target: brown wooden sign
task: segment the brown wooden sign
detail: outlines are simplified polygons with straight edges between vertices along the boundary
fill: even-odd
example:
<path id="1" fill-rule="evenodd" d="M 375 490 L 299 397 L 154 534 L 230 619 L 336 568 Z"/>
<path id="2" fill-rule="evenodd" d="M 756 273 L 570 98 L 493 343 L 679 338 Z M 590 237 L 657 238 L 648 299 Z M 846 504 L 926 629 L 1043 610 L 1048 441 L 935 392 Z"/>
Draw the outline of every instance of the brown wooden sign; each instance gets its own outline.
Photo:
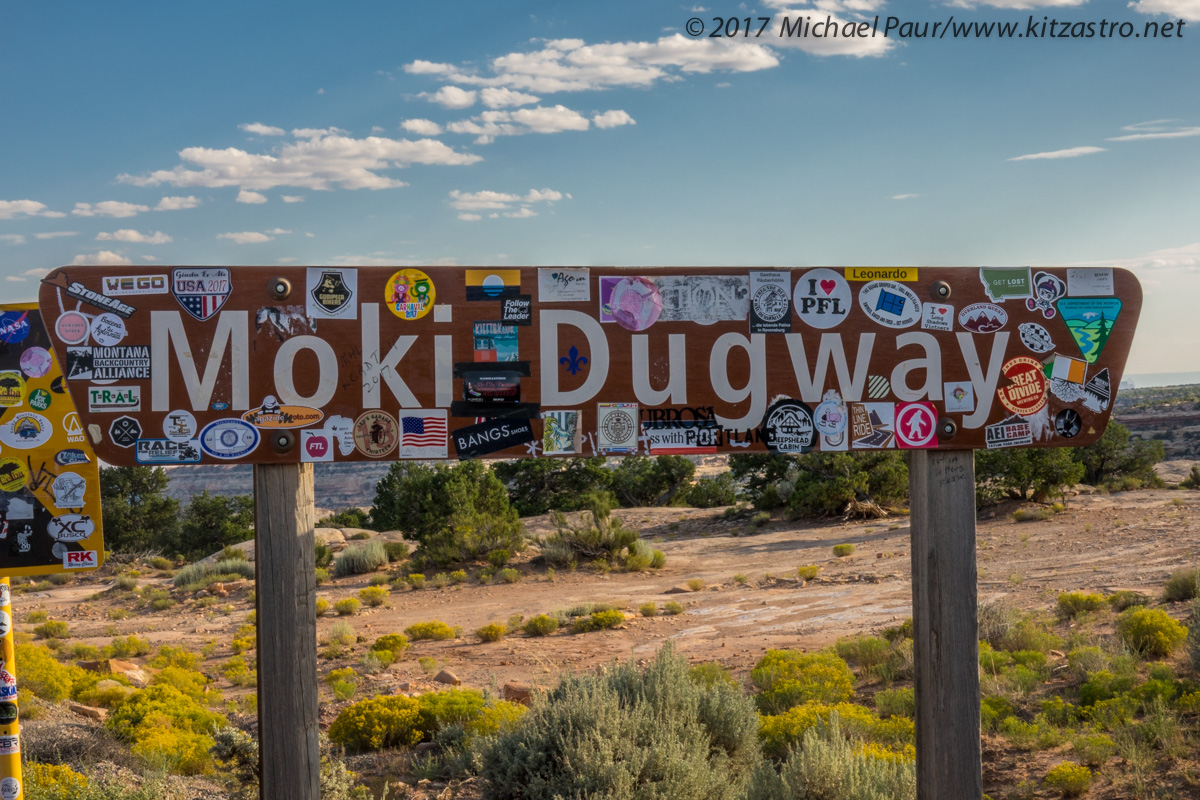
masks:
<path id="1" fill-rule="evenodd" d="M 1141 290 L 1132 272 L 1106 268 L 652 268 L 128 267 L 70 266 L 53 271 L 42 283 L 39 305 L 76 405 L 98 456 L 111 464 L 264 463 L 391 459 L 760 452 L 797 453 L 896 448 L 952 449 L 1088 445 L 1104 432 L 1141 308 Z"/>

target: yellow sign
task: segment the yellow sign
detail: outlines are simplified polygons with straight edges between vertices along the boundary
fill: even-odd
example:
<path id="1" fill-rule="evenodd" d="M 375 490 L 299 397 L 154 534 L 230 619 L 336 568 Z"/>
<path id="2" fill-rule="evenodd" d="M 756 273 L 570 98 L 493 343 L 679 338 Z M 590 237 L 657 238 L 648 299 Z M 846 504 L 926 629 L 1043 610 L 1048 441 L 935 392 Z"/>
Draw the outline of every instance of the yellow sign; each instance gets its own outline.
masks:
<path id="1" fill-rule="evenodd" d="M 901 267 L 846 267 L 845 272 L 845 278 L 850 281 L 864 281 L 885 280 L 913 282 L 918 281 L 918 269 L 914 267 L 905 268 Z"/>
<path id="2" fill-rule="evenodd" d="M 66 391 L 61 369 L 52 355 L 52 345 L 36 304 L 0 305 L 0 378 L 10 393 L 19 391 L 20 403 L 0 405 L 0 576 L 39 575 L 97 568 L 104 561 L 98 465 L 70 395 Z"/>

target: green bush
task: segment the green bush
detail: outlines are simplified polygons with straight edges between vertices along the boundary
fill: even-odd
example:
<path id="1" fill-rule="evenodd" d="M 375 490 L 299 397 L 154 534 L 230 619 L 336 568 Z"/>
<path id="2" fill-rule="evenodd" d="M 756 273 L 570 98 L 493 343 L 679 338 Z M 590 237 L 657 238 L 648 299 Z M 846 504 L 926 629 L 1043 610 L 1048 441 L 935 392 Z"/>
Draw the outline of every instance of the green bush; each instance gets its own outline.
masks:
<path id="1" fill-rule="evenodd" d="M 1165 657 L 1170 655 L 1187 636 L 1187 629 L 1172 618 L 1163 610 L 1134 607 L 1122 612 L 1117 618 L 1117 631 L 1123 643 L 1132 650 L 1145 656 L 1156 657 Z"/>
<path id="2" fill-rule="evenodd" d="M 399 562 L 405 560 L 409 555 L 409 546 L 404 542 L 387 541 L 383 543 L 384 549 L 389 563 Z"/>
<path id="3" fill-rule="evenodd" d="M 794 746 L 800 743 L 808 729 L 830 726 L 836 717 L 843 732 L 855 738 L 891 746 L 898 746 L 904 753 L 906 744 L 910 749 L 915 739 L 915 726 L 913 720 L 902 717 L 883 720 L 869 709 L 852 703 L 827 704 L 818 702 L 806 702 L 778 715 L 761 716 L 759 733 L 766 756 L 782 760 Z"/>
<path id="4" fill-rule="evenodd" d="M 488 797 L 492 800 L 508 800 L 562 797 L 589 797 L 628 800 L 635 798 L 706 798 L 732 800 L 739 795 L 746 776 L 758 760 L 757 722 L 752 703 L 735 688 L 720 682 L 709 688 L 689 680 L 686 662 L 668 645 L 643 669 L 630 662 L 609 667 L 598 674 L 566 675 L 557 688 L 536 696 L 530 709 L 511 730 L 483 743 L 482 772 L 489 782 Z"/>
<path id="5" fill-rule="evenodd" d="M 478 717 L 486 706 L 486 699 L 480 691 L 469 689 L 449 689 L 444 691 L 427 693 L 418 697 L 420 721 L 420 729 L 425 740 L 431 739 L 440 731 L 451 726 L 464 724 Z"/>
<path id="6" fill-rule="evenodd" d="M 769 523 L 771 516 L 768 511 L 761 511 L 756 513 L 751 517 L 750 521 L 753 526 L 757 528 L 762 527 Z"/>
<path id="7" fill-rule="evenodd" d="M 1077 797 L 1085 793 L 1091 787 L 1092 777 L 1090 770 L 1086 767 L 1068 762 L 1064 762 L 1049 770 L 1044 779 L 1044 783 L 1047 787 L 1059 790 L 1064 797 Z"/>
<path id="8" fill-rule="evenodd" d="M 226 561 L 197 563 L 186 566 L 179 570 L 172 580 L 173 586 L 187 591 L 197 591 L 215 582 L 228 582 L 242 578 L 250 580 L 255 580 L 255 566 L 247 561 L 235 560 L 224 560 Z"/>
<path id="9" fill-rule="evenodd" d="M 674 601 L 669 601 L 663 605 L 663 613 L 671 616 L 683 613 L 685 609 L 681 603 Z"/>
<path id="10" fill-rule="evenodd" d="M 533 636 L 545 636 L 555 632 L 559 628 L 559 619 L 543 614 L 527 619 L 521 628 L 526 635 Z"/>
<path id="11" fill-rule="evenodd" d="M 607 491 L 611 482 L 611 471 L 607 468 L 603 457 L 593 458 L 518 459 L 493 464 L 492 471 L 506 487 L 512 504 L 521 517 L 541 515 L 551 511 L 578 511 L 585 507 L 585 498 L 592 493 Z"/>
<path id="12" fill-rule="evenodd" d="M 19 678 L 21 690 L 30 690 L 38 698 L 51 702 L 60 702 L 72 696 L 73 687 L 86 677 L 85 671 L 76 666 L 61 664 L 45 646 L 17 642 L 15 645 L 16 673 Z"/>
<path id="13" fill-rule="evenodd" d="M 1163 484 L 1154 471 L 1154 465 L 1164 458 L 1164 446 L 1161 441 L 1136 439 L 1132 438 L 1127 428 L 1115 420 L 1111 420 L 1104 433 L 1097 442 L 1082 448 L 1075 448 L 1070 451 L 1073 458 L 1080 462 L 1085 469 L 1081 481 L 1091 485 L 1103 485 L 1115 482 L 1119 484 L 1125 478 L 1131 478 L 1143 485 L 1160 488 Z"/>
<path id="14" fill-rule="evenodd" d="M 398 658 L 409 646 L 409 640 L 404 634 L 396 633 L 382 635 L 370 646 L 370 650 L 383 651 L 388 651 L 394 654 Z"/>
<path id="15" fill-rule="evenodd" d="M 890 646 L 887 640 L 879 637 L 867 636 L 859 636 L 851 638 L 839 638 L 835 645 L 836 654 L 844 660 L 858 664 L 864 674 L 885 661 L 890 650 Z"/>
<path id="16" fill-rule="evenodd" d="M 209 732 L 227 723 L 224 717 L 208 710 L 173 685 L 158 683 L 137 691 L 112 711 L 104 724 L 122 740 L 132 744 L 131 751 L 150 763 L 163 766 L 182 774 L 200 774 L 211 771 L 212 759 L 209 751 L 214 743 Z"/>
<path id="17" fill-rule="evenodd" d="M 1078 758 L 1086 765 L 1090 767 L 1101 767 L 1116 751 L 1116 745 L 1110 736 L 1098 733 L 1088 734 L 1078 735 L 1072 742 L 1073 750 Z"/>
<path id="18" fill-rule="evenodd" d="M 334 555 L 332 548 L 327 545 L 318 543 L 314 545 L 314 567 L 323 569 L 328 567 L 333 563 Z"/>
<path id="19" fill-rule="evenodd" d="M 601 559 L 608 563 L 624 560 L 625 556 L 637 553 L 635 543 L 638 539 L 638 532 L 624 526 L 621 519 L 611 517 L 612 505 L 610 499 L 599 495 L 592 495 L 586 512 L 579 514 L 575 524 L 559 511 L 551 515 L 556 531 L 541 543 L 542 558 L 549 564 L 556 566 L 566 566 Z"/>
<path id="20" fill-rule="evenodd" d="M 456 585 L 466 582 L 469 578 L 465 570 L 456 570 L 449 573 L 450 582 Z"/>
<path id="21" fill-rule="evenodd" d="M 846 701 L 852 696 L 854 688 L 854 676 L 846 662 L 830 652 L 805 653 L 787 650 L 769 650 L 751 672 L 751 680 L 761 691 L 755 698 L 759 708 L 765 714 L 780 714 L 801 703 L 816 701 L 833 704 Z"/>
<path id="22" fill-rule="evenodd" d="M 169 484 L 167 472 L 160 467 L 134 466 L 130 467 L 101 467 L 99 484 L 106 547 L 116 552 L 142 552 L 153 550 L 173 553 L 177 551 L 180 527 L 180 506 L 178 501 L 165 495 Z"/>
<path id="23" fill-rule="evenodd" d="M 639 608 L 639 613 L 644 617 L 654 617 L 658 615 L 659 611 L 657 604 L 653 601 L 642 604 Z"/>
<path id="24" fill-rule="evenodd" d="M 518 582 L 521 578 L 521 574 L 517 569 L 511 568 L 500 569 L 495 575 L 504 582 L 510 584 Z"/>
<path id="25" fill-rule="evenodd" d="M 820 567 L 816 565 L 805 565 L 799 567 L 797 570 L 797 577 L 801 580 L 807 581 L 815 579 L 820 570 Z"/>
<path id="26" fill-rule="evenodd" d="M 316 527 L 339 528 L 350 528 L 371 529 L 371 521 L 368 513 L 357 507 L 349 507 L 323 518 L 317 522 Z"/>
<path id="27" fill-rule="evenodd" d="M 1057 609 L 1060 616 L 1067 619 L 1072 619 L 1080 614 L 1094 611 L 1106 607 L 1107 601 L 1102 594 L 1074 591 L 1059 594 L 1057 598 Z"/>
<path id="28" fill-rule="evenodd" d="M 351 616 L 357 614 L 360 606 L 360 601 L 355 598 L 344 598 L 333 603 L 333 607 L 336 613 L 340 616 Z"/>
<path id="29" fill-rule="evenodd" d="M 705 477 L 698 480 L 685 492 L 684 499 L 687 505 L 698 508 L 710 508 L 733 505 L 737 498 L 737 487 L 732 475 L 726 471 L 714 477 Z"/>
<path id="30" fill-rule="evenodd" d="M 1121 590 L 1114 593 L 1107 598 L 1107 602 L 1113 610 L 1120 612 L 1132 607 L 1146 605 L 1150 603 L 1150 598 L 1144 594 L 1136 591 L 1128 590 Z"/>
<path id="31" fill-rule="evenodd" d="M 624 614 L 617 610 L 604 610 L 594 612 L 588 616 L 575 619 L 571 626 L 571 633 L 585 633 L 614 628 L 621 624 L 625 619 Z"/>
<path id="32" fill-rule="evenodd" d="M 685 497 L 690 489 L 690 482 L 695 470 L 695 463 L 682 456 L 669 455 L 656 457 L 634 456 L 623 458 L 611 474 L 611 489 L 623 507 L 646 507 L 674 505 Z"/>
<path id="33" fill-rule="evenodd" d="M 162 571 L 168 571 L 174 568 L 174 562 L 167 558 L 159 556 L 148 559 L 148 563 L 155 569 Z"/>
<path id="34" fill-rule="evenodd" d="M 426 622 L 416 623 L 406 628 L 404 632 L 411 641 L 428 640 L 450 640 L 456 638 L 456 633 L 452 627 L 443 622 L 434 620 Z"/>
<path id="35" fill-rule="evenodd" d="M 856 551 L 856 545 L 852 543 L 844 543 L 833 546 L 833 555 L 836 557 L 843 557 L 851 555 Z"/>
<path id="36" fill-rule="evenodd" d="M 376 585 L 363 588 L 359 593 L 359 598 L 370 607 L 378 607 L 383 605 L 386 601 L 390 593 L 389 589 L 385 586 Z"/>
<path id="37" fill-rule="evenodd" d="M 109 645 L 102 648 L 102 657 L 111 658 L 127 659 L 133 657 L 144 656 L 152 650 L 149 642 L 134 635 L 126 637 L 115 637 Z"/>
<path id="38" fill-rule="evenodd" d="M 422 740 L 420 705 L 417 699 L 400 696 L 379 696 L 358 702 L 342 710 L 330 726 L 328 733 L 331 740 L 351 751 L 360 752 L 378 750 L 386 747 L 413 746 Z"/>
<path id="39" fill-rule="evenodd" d="M 715 684 L 722 683 L 735 687 L 739 686 L 738 681 L 726 667 L 714 661 L 697 664 L 689 668 L 688 675 L 693 681 L 708 688 L 712 688 Z"/>
<path id="40" fill-rule="evenodd" d="M 506 626 L 501 623 L 491 623 L 482 627 L 476 631 L 476 635 L 481 641 L 490 643 L 500 641 L 508 631 Z"/>
<path id="41" fill-rule="evenodd" d="M 380 540 L 376 539 L 364 543 L 349 546 L 339 553 L 334 562 L 334 577 L 371 573 L 385 566 L 388 562 L 388 557 L 383 544 Z"/>
<path id="42" fill-rule="evenodd" d="M 874 695 L 875 704 L 880 716 L 885 717 L 897 716 L 911 718 L 915 717 L 915 694 L 911 687 L 891 690 L 881 690 Z"/>
<path id="43" fill-rule="evenodd" d="M 985 732 L 995 731 L 1003 721 L 1015 715 L 1017 710 L 1012 702 L 1003 697 L 997 696 L 986 696 L 981 699 L 981 730 Z"/>
<path id="44" fill-rule="evenodd" d="M 1196 597 L 1198 592 L 1198 580 L 1200 580 L 1200 570 L 1193 568 L 1189 568 L 1173 572 L 1164 587 L 1163 598 L 1169 602 L 1181 602 L 1190 600 Z"/>
<path id="45" fill-rule="evenodd" d="M 33 630 L 36 638 L 43 639 L 66 639 L 69 635 L 69 625 L 66 621 L 51 620 L 37 626 Z"/>

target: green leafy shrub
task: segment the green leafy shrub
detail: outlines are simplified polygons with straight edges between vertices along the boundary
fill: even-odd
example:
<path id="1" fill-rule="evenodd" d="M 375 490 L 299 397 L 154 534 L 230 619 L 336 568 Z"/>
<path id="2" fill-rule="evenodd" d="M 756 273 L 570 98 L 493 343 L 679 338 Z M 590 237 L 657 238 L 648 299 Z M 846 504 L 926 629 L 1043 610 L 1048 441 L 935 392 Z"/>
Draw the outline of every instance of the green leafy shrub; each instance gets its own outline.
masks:
<path id="1" fill-rule="evenodd" d="M 735 687 L 739 685 L 731 672 L 718 662 L 711 661 L 697 664 L 689 668 L 688 675 L 693 681 L 710 688 L 718 683 L 724 683 Z"/>
<path id="2" fill-rule="evenodd" d="M 631 662 L 615 665 L 595 674 L 564 677 L 557 688 L 535 696 L 531 709 L 517 722 L 515 729 L 482 743 L 482 768 L 489 781 L 489 797 L 495 800 L 562 797 L 647 798 L 707 798 L 733 800 L 757 760 L 756 719 L 751 701 L 723 682 L 708 688 L 689 680 L 686 662 L 667 645 L 644 670 Z"/>
<path id="3" fill-rule="evenodd" d="M 523 632 L 529 636 L 545 636 L 555 632 L 558 628 L 560 624 L 557 618 L 544 614 L 540 614 L 525 621 L 522 627 Z"/>
<path id="4" fill-rule="evenodd" d="M 148 666 L 158 669 L 173 666 L 188 670 L 194 670 L 201 659 L 200 655 L 192 652 L 181 646 L 161 645 L 157 654 L 147 662 Z"/>
<path id="5" fill-rule="evenodd" d="M 347 622 L 339 620 L 332 624 L 329 635 L 326 641 L 348 647 L 356 643 L 357 639 L 357 634 L 353 626 Z"/>
<path id="6" fill-rule="evenodd" d="M 1096 593 L 1080 592 L 1076 591 L 1059 594 L 1057 600 L 1057 609 L 1060 616 L 1066 619 L 1072 619 L 1080 614 L 1094 611 L 1106 607 L 1107 602 L 1104 596 Z"/>
<path id="7" fill-rule="evenodd" d="M 450 726 L 463 724 L 479 716 L 486 705 L 486 699 L 480 691 L 471 689 L 450 689 L 445 691 L 425 693 L 418 698 L 420 721 L 420 729 L 424 738 L 431 739 L 440 731 Z"/>
<path id="8" fill-rule="evenodd" d="M 452 583 L 456 585 L 466 582 L 468 578 L 466 571 L 460 569 L 453 571 L 449 574 L 449 578 Z"/>
<path id="9" fill-rule="evenodd" d="M 370 650 L 381 651 L 388 651 L 398 657 L 409 647 L 409 642 L 408 637 L 403 634 L 397 633 L 392 633 L 381 636 L 370 646 Z"/>
<path id="10" fill-rule="evenodd" d="M 1169 602 L 1181 602 L 1190 600 L 1196 597 L 1198 592 L 1198 580 L 1200 580 L 1200 569 L 1192 568 L 1175 571 L 1169 578 L 1164 588 L 1163 599 Z"/>
<path id="11" fill-rule="evenodd" d="M 1122 612 L 1117 618 L 1117 631 L 1123 643 L 1131 649 L 1145 656 L 1158 657 L 1169 656 L 1187 636 L 1187 629 L 1172 618 L 1163 610 L 1135 607 Z"/>
<path id="12" fill-rule="evenodd" d="M 716 476 L 699 478 L 686 492 L 684 498 L 687 505 L 697 508 L 710 508 L 733 505 L 737 498 L 737 487 L 732 475 L 726 471 Z"/>
<path id="13" fill-rule="evenodd" d="M 856 545 L 852 543 L 844 543 L 833 546 L 833 555 L 836 557 L 845 557 L 853 554 L 856 549 Z"/>
<path id="14" fill-rule="evenodd" d="M 828 727 L 836 717 L 843 732 L 854 737 L 895 746 L 913 745 L 916 727 L 911 719 L 900 717 L 884 720 L 865 707 L 845 702 L 833 704 L 806 702 L 777 715 L 761 716 L 759 733 L 765 755 L 782 760 L 793 747 L 801 742 L 805 733 L 812 728 Z"/>
<path id="15" fill-rule="evenodd" d="M 590 616 L 577 618 L 571 623 L 571 633 L 585 633 L 614 628 L 621 624 L 625 619 L 624 614 L 617 610 L 594 611 Z"/>
<path id="16" fill-rule="evenodd" d="M 611 482 L 611 471 L 607 468 L 603 457 L 591 458 L 518 459 L 512 461 L 493 463 L 492 471 L 506 487 L 513 506 L 521 517 L 534 516 L 553 511 L 576 511 L 585 507 L 584 499 L 590 494 L 607 490 Z"/>
<path id="17" fill-rule="evenodd" d="M 350 575 L 371 573 L 385 566 L 388 562 L 388 557 L 383 544 L 380 540 L 376 539 L 360 544 L 350 545 L 339 553 L 334 562 L 334 576 L 339 578 Z"/>
<path id="18" fill-rule="evenodd" d="M 876 693 L 874 697 L 876 707 L 881 717 L 888 717 L 897 716 L 911 718 L 915 717 L 915 697 L 913 688 L 903 688 L 891 690 L 882 690 Z"/>
<path id="19" fill-rule="evenodd" d="M 653 601 L 642 604 L 639 608 L 639 613 L 644 617 L 654 617 L 658 615 L 659 611 L 657 604 Z"/>
<path id="20" fill-rule="evenodd" d="M 411 573 L 405 577 L 406 581 L 413 590 L 420 590 L 424 588 L 426 581 L 426 576 L 421 573 Z"/>
<path id="21" fill-rule="evenodd" d="M 1101 767 L 1116 751 L 1116 745 L 1110 736 L 1098 733 L 1085 734 L 1076 737 L 1072 742 L 1073 751 L 1082 763 L 1090 767 Z"/>
<path id="22" fill-rule="evenodd" d="M 663 613 L 671 616 L 683 613 L 685 609 L 683 605 L 676 601 L 669 601 L 663 605 Z"/>
<path id="23" fill-rule="evenodd" d="M 318 543 L 314 545 L 314 568 L 327 568 L 333 563 L 334 555 L 332 548 L 328 545 Z"/>
<path id="24" fill-rule="evenodd" d="M 184 567 L 177 572 L 172 580 L 173 587 L 189 592 L 197 591 L 216 582 L 229 582 L 240 579 L 255 580 L 255 566 L 244 560 L 224 560 L 226 561 L 195 563 Z"/>
<path id="25" fill-rule="evenodd" d="M 16 642 L 15 653 L 17 668 L 21 689 L 30 691 L 39 698 L 51 702 L 60 702 L 71 696 L 73 686 L 84 678 L 85 671 L 73 665 L 66 665 L 59 662 L 45 646 Z"/>
<path id="26" fill-rule="evenodd" d="M 406 628 L 404 632 L 411 641 L 428 640 L 450 640 L 456 638 L 456 633 L 452 627 L 443 622 L 434 620 L 432 621 L 416 623 Z"/>
<path id="27" fill-rule="evenodd" d="M 167 558 L 159 556 L 148 559 L 148 563 L 155 569 L 162 571 L 168 571 L 174 568 L 174 562 Z"/>
<path id="28" fill-rule="evenodd" d="M 1016 713 L 1016 708 L 1012 702 L 1001 696 L 986 696 L 981 699 L 981 730 L 987 732 L 996 730 L 1002 722 Z"/>
<path id="29" fill-rule="evenodd" d="M 1049 770 L 1043 781 L 1046 786 L 1061 791 L 1064 797 L 1077 797 L 1083 794 L 1090 788 L 1092 780 L 1091 771 L 1086 767 L 1068 762 L 1064 762 Z"/>
<path id="30" fill-rule="evenodd" d="M 807 581 L 815 579 L 820 571 L 820 567 L 816 565 L 804 565 L 797 568 L 797 577 L 801 580 Z"/>
<path id="31" fill-rule="evenodd" d="M 352 528 L 371 529 L 371 522 L 368 513 L 357 507 L 348 507 L 318 521 L 317 527 L 341 528 Z"/>
<path id="32" fill-rule="evenodd" d="M 770 522 L 771 514 L 767 511 L 761 511 L 756 513 L 751 517 L 750 521 L 753 526 L 757 528 L 763 527 Z"/>
<path id="33" fill-rule="evenodd" d="M 41 623 L 47 621 L 48 617 L 48 612 L 44 610 L 29 611 L 25 616 L 23 620 L 25 623 L 32 624 Z"/>
<path id="34" fill-rule="evenodd" d="M 857 663 L 865 674 L 886 660 L 890 647 L 889 643 L 884 638 L 869 636 L 859 636 L 850 638 L 839 638 L 836 643 L 835 649 L 839 657 L 847 661 Z"/>
<path id="35" fill-rule="evenodd" d="M 506 583 L 512 584 L 518 582 L 521 578 L 521 574 L 517 569 L 511 568 L 500 569 L 496 574 L 496 576 Z"/>
<path id="36" fill-rule="evenodd" d="M 385 586 L 377 586 L 364 587 L 359 593 L 359 598 L 370 607 L 378 607 L 383 605 L 386 601 L 390 593 L 389 589 Z"/>
<path id="37" fill-rule="evenodd" d="M 165 766 L 182 774 L 201 774 L 212 770 L 212 760 L 209 750 L 214 743 L 208 732 L 227 723 L 224 717 L 208 710 L 174 686 L 160 682 L 137 691 L 112 711 L 104 724 L 121 739 L 132 744 L 131 752 L 151 763 Z"/>
<path id="38" fill-rule="evenodd" d="M 315 612 L 317 617 L 322 617 L 327 613 L 330 607 L 330 603 L 326 598 L 318 597 L 315 602 Z"/>
<path id="39" fill-rule="evenodd" d="M 635 543 L 638 539 L 638 531 L 625 527 L 620 519 L 610 516 L 613 506 L 610 498 L 594 494 L 589 499 L 590 505 L 572 522 L 561 512 L 556 512 L 550 517 L 557 530 L 541 543 L 542 558 L 549 564 L 555 566 L 568 566 L 573 563 L 589 562 L 600 559 L 607 563 L 623 561 L 626 556 L 636 554 Z"/>
<path id="40" fill-rule="evenodd" d="M 360 606 L 359 600 L 351 597 L 338 600 L 333 605 L 335 612 L 340 616 L 349 616 L 357 614 Z"/>
<path id="41" fill-rule="evenodd" d="M 331 740 L 351 751 L 363 752 L 398 746 L 413 746 L 422 739 L 420 705 L 416 699 L 400 696 L 379 696 L 358 702 L 342 710 L 330 726 L 328 733 Z"/>
<path id="42" fill-rule="evenodd" d="M 508 631 L 507 627 L 501 623 L 491 623 L 482 627 L 476 631 L 476 635 L 481 641 L 490 643 L 500 641 Z"/>
<path id="43" fill-rule="evenodd" d="M 408 557 L 410 552 L 408 544 L 404 542 L 388 541 L 383 544 L 386 556 L 389 563 L 393 563 L 402 561 Z"/>
<path id="44" fill-rule="evenodd" d="M 109 645 L 102 648 L 102 657 L 111 658 L 125 659 L 147 655 L 152 649 L 148 641 L 134 635 L 126 637 L 115 637 Z"/>
<path id="45" fill-rule="evenodd" d="M 36 637 L 40 639 L 63 639 L 68 637 L 69 633 L 69 626 L 66 621 L 51 620 L 35 627 L 33 631 Z"/>
<path id="46" fill-rule="evenodd" d="M 1128 590 L 1121 590 L 1114 593 L 1107 598 L 1107 601 L 1113 610 L 1120 612 L 1134 606 L 1140 606 L 1149 604 L 1150 598 L 1144 594 L 1136 591 Z"/>
<path id="47" fill-rule="evenodd" d="M 816 701 L 833 704 L 846 701 L 853 695 L 854 676 L 846 662 L 832 653 L 822 652 L 806 654 L 788 650 L 769 650 L 751 672 L 751 680 L 761 691 L 755 698 L 759 708 L 764 714 L 780 714 L 801 703 Z"/>

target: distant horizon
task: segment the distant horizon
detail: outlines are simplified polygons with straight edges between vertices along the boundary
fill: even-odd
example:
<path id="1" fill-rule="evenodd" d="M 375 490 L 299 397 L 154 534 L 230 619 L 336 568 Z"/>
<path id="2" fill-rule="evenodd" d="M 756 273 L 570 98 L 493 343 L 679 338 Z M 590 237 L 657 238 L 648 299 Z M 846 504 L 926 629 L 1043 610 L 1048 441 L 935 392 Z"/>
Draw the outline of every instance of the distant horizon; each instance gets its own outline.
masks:
<path id="1" fill-rule="evenodd" d="M 1136 389 L 1149 388 L 1157 388 L 1200 384 L 1200 371 L 1185 371 L 1183 372 L 1126 374 L 1122 378 L 1122 382 L 1131 382 Z"/>

